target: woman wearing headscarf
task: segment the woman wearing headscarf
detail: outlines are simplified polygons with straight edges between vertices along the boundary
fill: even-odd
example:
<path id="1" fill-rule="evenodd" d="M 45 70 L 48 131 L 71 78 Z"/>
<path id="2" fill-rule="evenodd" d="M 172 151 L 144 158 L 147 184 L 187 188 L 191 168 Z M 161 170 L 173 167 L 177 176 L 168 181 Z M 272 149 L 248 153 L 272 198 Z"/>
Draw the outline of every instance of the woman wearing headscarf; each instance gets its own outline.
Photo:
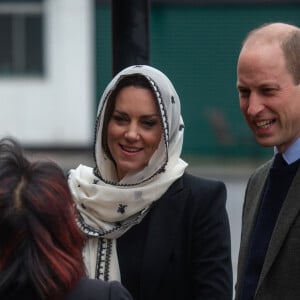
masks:
<path id="1" fill-rule="evenodd" d="M 90 277 L 108 280 L 118 280 L 129 290 L 135 300 L 198 299 L 232 300 L 232 276 L 229 222 L 225 206 L 226 198 L 226 189 L 223 182 L 196 177 L 186 172 L 187 163 L 180 158 L 183 143 L 184 123 L 181 114 L 180 100 L 170 80 L 161 71 L 145 65 L 127 67 L 114 77 L 105 90 L 100 101 L 96 120 L 94 152 L 95 164 L 94 168 L 82 165 L 70 171 L 69 184 L 80 215 L 78 222 L 87 239 L 84 251 L 84 258 Z"/>

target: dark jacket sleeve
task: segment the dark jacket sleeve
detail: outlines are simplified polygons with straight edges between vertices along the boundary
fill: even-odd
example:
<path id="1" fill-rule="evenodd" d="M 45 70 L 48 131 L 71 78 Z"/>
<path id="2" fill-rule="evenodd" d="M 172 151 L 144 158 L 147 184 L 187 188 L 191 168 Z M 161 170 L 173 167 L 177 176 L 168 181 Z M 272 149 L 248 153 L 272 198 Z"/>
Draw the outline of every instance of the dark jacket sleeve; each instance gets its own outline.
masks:
<path id="1" fill-rule="evenodd" d="M 186 177 L 184 186 L 190 190 L 189 204 L 193 206 L 193 212 L 191 216 L 193 221 L 192 228 L 193 236 L 191 237 L 192 243 L 192 270 L 194 285 L 195 299 L 232 299 L 232 293 L 233 287 L 232 278 L 231 245 L 230 229 L 226 206 L 226 198 L 227 196 L 225 184 L 223 182 L 202 178 L 198 178 L 190 175 Z"/>

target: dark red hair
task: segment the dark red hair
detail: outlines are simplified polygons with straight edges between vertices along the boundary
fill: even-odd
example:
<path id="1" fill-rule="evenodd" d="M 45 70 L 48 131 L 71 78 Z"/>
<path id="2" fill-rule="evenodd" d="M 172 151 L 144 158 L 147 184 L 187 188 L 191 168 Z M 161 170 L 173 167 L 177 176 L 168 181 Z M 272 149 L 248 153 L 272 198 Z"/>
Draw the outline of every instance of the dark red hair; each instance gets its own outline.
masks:
<path id="1" fill-rule="evenodd" d="M 66 178 L 61 168 L 53 162 L 45 161 L 30 162 L 24 155 L 21 147 L 15 140 L 6 138 L 0 141 L 0 293 L 4 298 L 8 292 L 17 290 L 22 294 L 22 290 L 31 289 L 38 299 L 61 299 L 69 290 L 73 288 L 84 274 L 84 265 L 82 255 L 82 250 L 84 243 L 84 237 L 76 224 L 74 204 L 69 189 Z"/>

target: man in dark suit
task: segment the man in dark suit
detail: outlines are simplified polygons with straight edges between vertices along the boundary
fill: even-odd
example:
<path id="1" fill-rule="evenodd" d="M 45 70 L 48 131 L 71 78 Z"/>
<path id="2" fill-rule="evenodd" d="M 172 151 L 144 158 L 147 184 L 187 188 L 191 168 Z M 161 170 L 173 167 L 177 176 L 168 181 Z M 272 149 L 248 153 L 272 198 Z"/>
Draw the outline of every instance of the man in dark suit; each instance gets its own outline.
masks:
<path id="1" fill-rule="evenodd" d="M 242 220 L 242 229 L 236 288 L 236 300 L 267 300 L 286 299 L 291 300 L 300 299 L 300 177 L 299 165 L 300 151 L 300 29 L 293 25 L 281 23 L 270 23 L 255 29 L 248 34 L 244 42 L 238 59 L 237 72 L 237 86 L 239 93 L 240 108 L 248 125 L 253 132 L 259 144 L 265 147 L 274 147 L 275 157 L 257 169 L 250 178 L 246 189 Z"/>

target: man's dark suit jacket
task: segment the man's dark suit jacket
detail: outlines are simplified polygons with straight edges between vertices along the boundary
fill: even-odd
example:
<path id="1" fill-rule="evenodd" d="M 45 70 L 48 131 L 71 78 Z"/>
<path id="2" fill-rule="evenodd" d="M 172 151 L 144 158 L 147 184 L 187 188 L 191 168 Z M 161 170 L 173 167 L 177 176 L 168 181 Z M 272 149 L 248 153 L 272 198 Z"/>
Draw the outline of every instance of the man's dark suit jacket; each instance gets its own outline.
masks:
<path id="1" fill-rule="evenodd" d="M 133 227 L 119 239 L 117 243 L 122 282 L 132 295 L 135 300 L 191 300 L 195 299 L 210 300 L 232 300 L 232 293 L 233 287 L 232 280 L 231 249 L 230 232 L 228 218 L 225 206 L 226 202 L 226 189 L 224 183 L 184 174 L 181 178 L 176 181 L 169 189 L 154 205 L 141 223 Z"/>
<path id="2" fill-rule="evenodd" d="M 255 300 L 300 300 L 300 286 L 299 282 L 300 276 L 300 184 L 300 171 L 298 170 L 289 189 L 288 193 L 285 199 L 274 228 L 264 262 L 256 291 Z M 249 245 L 249 240 L 255 223 L 263 189 L 273 160 L 272 159 L 253 173 L 249 180 L 246 191 L 243 212 L 241 241 L 238 265 L 238 270 L 236 288 L 236 300 L 238 297 L 242 283 L 241 281 L 245 266 L 245 262 Z"/>

